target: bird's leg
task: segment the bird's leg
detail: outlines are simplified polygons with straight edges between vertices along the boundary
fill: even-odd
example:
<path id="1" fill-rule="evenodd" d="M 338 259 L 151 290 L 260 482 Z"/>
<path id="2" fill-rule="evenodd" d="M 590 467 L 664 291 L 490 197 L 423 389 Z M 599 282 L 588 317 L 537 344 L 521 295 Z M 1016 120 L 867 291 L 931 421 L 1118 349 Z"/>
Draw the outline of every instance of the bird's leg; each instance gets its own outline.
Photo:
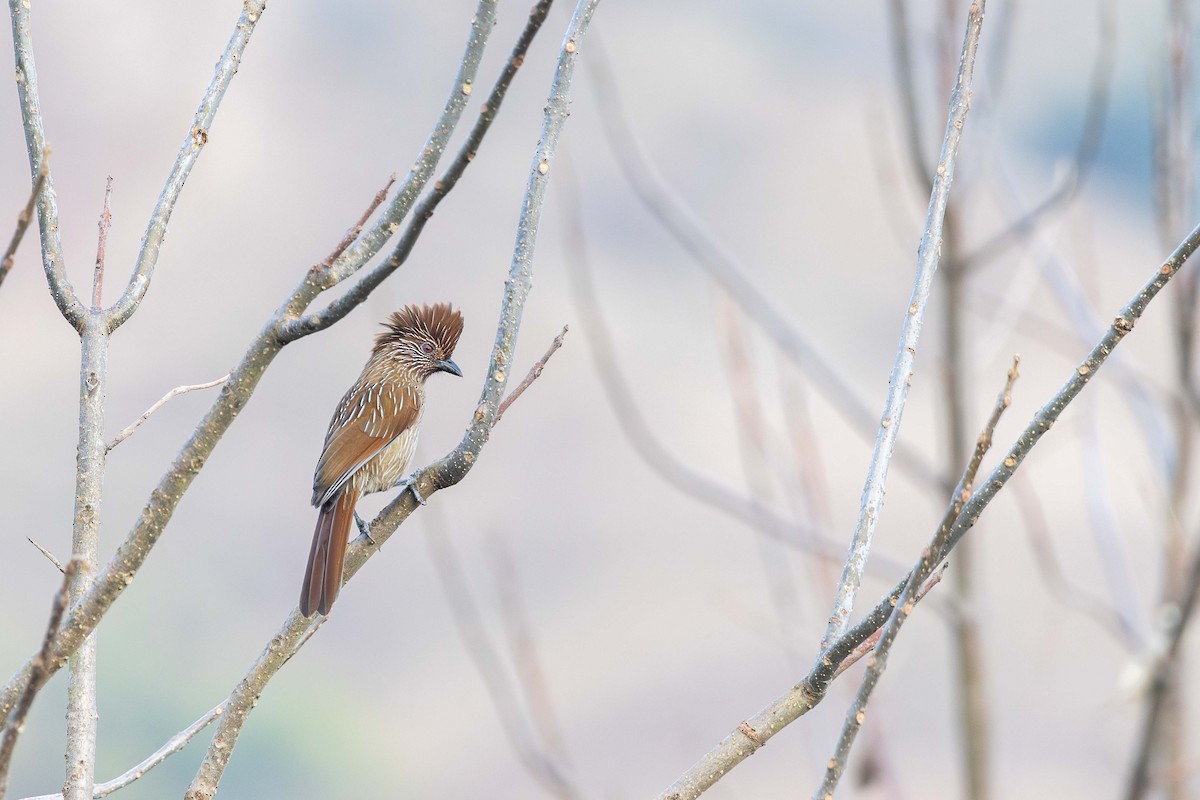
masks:
<path id="1" fill-rule="evenodd" d="M 368 541 L 373 546 L 378 547 L 370 533 L 369 526 L 355 510 L 354 516 L 357 526 L 360 532 Z"/>
<path id="2" fill-rule="evenodd" d="M 420 505 L 427 505 L 426 499 L 422 496 L 417 487 L 417 479 L 420 471 L 419 470 L 397 481 L 391 488 L 400 488 L 402 492 L 405 489 L 411 490 L 414 497 Z"/>

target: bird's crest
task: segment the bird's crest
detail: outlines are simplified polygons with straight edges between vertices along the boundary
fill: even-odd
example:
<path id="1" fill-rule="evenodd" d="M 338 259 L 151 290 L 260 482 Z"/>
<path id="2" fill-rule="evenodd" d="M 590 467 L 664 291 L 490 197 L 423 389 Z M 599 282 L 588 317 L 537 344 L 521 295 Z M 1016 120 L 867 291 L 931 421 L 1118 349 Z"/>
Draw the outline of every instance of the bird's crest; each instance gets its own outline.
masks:
<path id="1" fill-rule="evenodd" d="M 442 358 L 450 358 L 462 333 L 464 322 L 461 312 L 453 309 L 448 302 L 430 305 L 410 305 L 391 314 L 383 324 L 385 330 L 376 336 L 373 352 L 378 353 L 389 346 L 406 339 L 429 339 L 438 347 Z"/>

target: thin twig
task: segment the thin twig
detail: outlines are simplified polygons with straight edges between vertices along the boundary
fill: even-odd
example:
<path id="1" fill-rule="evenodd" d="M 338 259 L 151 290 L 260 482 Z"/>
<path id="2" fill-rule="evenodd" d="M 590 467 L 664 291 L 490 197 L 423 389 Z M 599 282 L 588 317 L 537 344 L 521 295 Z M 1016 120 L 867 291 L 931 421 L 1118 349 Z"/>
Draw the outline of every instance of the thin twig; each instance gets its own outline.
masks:
<path id="1" fill-rule="evenodd" d="M 845 632 L 850 623 L 853 608 L 873 542 L 874 531 L 882 511 L 888 470 L 895 447 L 912 375 L 923 316 L 941 254 L 942 230 L 964 122 L 969 109 L 974 64 L 986 0 L 977 0 L 971 4 L 941 152 L 935 173 L 926 222 L 918 252 L 918 264 L 911 298 L 903 322 L 901 338 L 889 380 L 888 393 L 863 492 L 860 513 L 822 645 L 826 647 Z"/>
<path id="2" fill-rule="evenodd" d="M 112 780 L 95 785 L 93 797 L 97 800 L 129 786 L 176 753 L 180 751 L 200 732 L 219 717 L 225 708 L 223 703 L 211 709 L 186 728 L 172 736 L 158 749 L 140 762 Z M 61 793 L 22 798 L 22 800 L 61 800 Z"/>
<path id="3" fill-rule="evenodd" d="M 66 566 L 61 587 L 55 595 L 41 648 L 32 660 L 29 679 L 23 688 L 10 713 L 6 714 L 6 720 L 0 740 L 0 800 L 5 797 L 9 767 L 15 746 L 35 697 L 51 674 L 49 667 L 53 657 L 52 643 L 68 602 L 69 585 L 78 569 L 78 562 L 73 559 Z"/>
<path id="4" fill-rule="evenodd" d="M 498 406 L 507 384 L 506 366 L 511 364 L 524 307 L 532 284 L 533 258 L 541 212 L 561 133 L 568 115 L 571 82 L 584 35 L 599 0 L 580 0 L 566 34 L 545 111 L 544 121 L 521 208 L 516 244 L 505 288 L 495 342 L 479 403 L 459 445 L 443 458 L 417 473 L 414 482 L 421 496 L 427 499 L 439 490 L 459 483 L 469 472 L 490 435 Z M 294 610 L 229 697 L 226 713 L 222 717 L 203 760 L 185 795 L 185 800 L 209 800 L 214 795 L 242 729 L 265 686 L 294 653 L 311 622 Z M 370 537 L 362 535 L 349 544 L 343 582 L 349 581 L 375 552 L 419 506 L 412 492 L 402 492 L 370 523 Z"/>
<path id="5" fill-rule="evenodd" d="M 562 331 L 555 337 L 550 346 L 540 359 L 533 365 L 525 377 L 499 405 L 494 423 L 498 423 L 509 406 L 539 377 L 550 358 L 562 346 L 564 338 L 568 331 L 568 326 L 564 325 Z"/>
<path id="6" fill-rule="evenodd" d="M 32 220 L 36 202 L 46 180 L 46 172 L 42 171 L 38 175 L 28 201 L 18 216 L 15 230 L 9 244 L 0 260 L 0 283 L 1 285 L 14 264 L 15 254 Z M 44 165 L 48 159 L 44 158 Z"/>
<path id="7" fill-rule="evenodd" d="M 156 412 L 164 405 L 172 399 L 180 395 L 194 391 L 211 388 L 224 383 L 233 375 L 232 371 L 215 380 L 200 384 L 179 386 L 172 389 L 145 411 L 141 416 L 115 436 L 107 446 L 107 451 L 111 451 L 130 436 Z"/>
<path id="8" fill-rule="evenodd" d="M 26 536 L 27 540 L 37 549 L 58 569 L 60 573 L 65 573 L 65 570 L 62 564 L 54 555 L 54 554 L 31 538 L 32 537 Z"/>
<path id="9" fill-rule="evenodd" d="M 106 181 L 106 187 L 104 196 L 103 209 L 98 222 L 99 233 L 96 259 L 93 278 L 92 310 L 101 310 L 102 291 L 105 263 L 105 253 L 108 234 L 111 224 L 111 213 L 110 206 L 113 184 L 113 180 L 110 175 Z"/>
<path id="10" fill-rule="evenodd" d="M 864 656 L 874 648 L 883 632 L 881 627 L 855 648 L 848 658 L 840 663 L 833 675 L 833 679 L 837 678 L 856 663 Z M 922 600 L 932 588 L 940 583 L 948 566 L 948 562 L 943 562 L 941 566 L 930 576 L 921 589 L 913 599 L 914 606 Z"/>
<path id="11" fill-rule="evenodd" d="M 316 268 L 329 268 L 361 234 L 367 222 L 386 198 L 396 179 L 396 174 L 392 173 L 385 185 L 376 194 L 363 214 L 353 227 L 349 229 L 341 241 L 326 258 L 318 264 Z"/>

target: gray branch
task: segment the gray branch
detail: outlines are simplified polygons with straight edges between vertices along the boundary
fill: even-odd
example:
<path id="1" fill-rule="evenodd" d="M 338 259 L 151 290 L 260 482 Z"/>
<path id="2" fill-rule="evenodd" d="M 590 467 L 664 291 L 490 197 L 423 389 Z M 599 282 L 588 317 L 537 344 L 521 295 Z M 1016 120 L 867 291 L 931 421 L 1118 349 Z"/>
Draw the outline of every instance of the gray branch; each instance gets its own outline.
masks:
<path id="1" fill-rule="evenodd" d="M 569 112 L 569 92 L 578 54 L 587 28 L 599 0 L 580 0 L 569 26 L 560 55 L 522 207 L 513 257 L 505 287 L 495 343 L 479 404 L 460 444 L 453 451 L 418 474 L 415 484 L 424 498 L 461 481 L 472 467 L 490 435 L 509 374 L 525 303 L 532 284 L 533 256 L 546 188 L 557 150 L 559 138 Z M 227 700 L 225 709 L 204 759 L 185 796 L 185 800 L 208 800 L 214 795 L 245 722 L 268 682 L 304 643 L 309 628 L 320 623 L 302 617 L 297 610 L 292 612 Z M 370 523 L 370 538 L 359 536 L 348 548 L 343 582 L 348 582 L 418 506 L 412 492 L 402 492 Z"/>
<path id="2" fill-rule="evenodd" d="M 822 701 L 839 666 L 865 641 L 888 621 L 909 581 L 911 574 L 898 584 L 861 620 L 820 653 L 809 673 L 797 684 L 762 710 L 739 725 L 660 795 L 658 800 L 694 800 L 783 729 Z M 996 466 L 965 503 L 945 538 L 944 547 L 931 555 L 934 562 L 942 561 L 978 519 L 980 515 L 1016 472 L 1023 460 L 1079 394 L 1143 314 L 1150 303 L 1200 246 L 1200 229 L 1198 225 L 1121 311 L 1098 342 L 1060 390 L 1038 411 L 1007 451 L 1006 457 Z"/>
<path id="3" fill-rule="evenodd" d="M 16 66 L 16 78 L 21 116 L 34 186 L 42 184 L 37 205 L 43 263 L 52 296 L 64 317 L 77 329 L 81 324 L 85 311 L 67 277 L 58 222 L 58 209 L 48 162 L 49 154 L 42 121 L 37 70 L 33 52 L 29 4 L 21 0 L 9 0 Z"/>
<path id="4" fill-rule="evenodd" d="M 949 117 L 936 171 L 924 230 L 918 252 L 918 265 L 912 295 L 904 319 L 901 338 L 889 382 L 889 389 L 864 488 L 859 517 L 822 645 L 826 646 L 844 633 L 849 624 L 872 544 L 874 532 L 882 510 L 888 469 L 894 452 L 913 371 L 923 316 L 941 254 L 943 224 L 964 122 L 969 109 L 974 63 L 986 0 L 977 0 L 970 5 L 966 33 L 954 88 L 951 96 Z"/>

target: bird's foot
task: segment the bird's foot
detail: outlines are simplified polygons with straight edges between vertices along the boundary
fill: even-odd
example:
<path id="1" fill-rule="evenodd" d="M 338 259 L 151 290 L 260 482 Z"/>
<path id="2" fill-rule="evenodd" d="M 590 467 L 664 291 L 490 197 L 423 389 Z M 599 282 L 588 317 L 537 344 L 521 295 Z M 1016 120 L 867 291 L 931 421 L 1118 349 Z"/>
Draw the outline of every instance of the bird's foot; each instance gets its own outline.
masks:
<path id="1" fill-rule="evenodd" d="M 400 488 L 402 492 L 406 489 L 410 490 L 417 502 L 421 505 L 426 505 L 427 502 L 418 489 L 417 481 L 419 470 L 396 482 L 393 488 Z"/>
<path id="2" fill-rule="evenodd" d="M 370 532 L 368 523 L 355 511 L 354 516 L 357 526 L 360 532 L 373 547 L 378 547 Z"/>

